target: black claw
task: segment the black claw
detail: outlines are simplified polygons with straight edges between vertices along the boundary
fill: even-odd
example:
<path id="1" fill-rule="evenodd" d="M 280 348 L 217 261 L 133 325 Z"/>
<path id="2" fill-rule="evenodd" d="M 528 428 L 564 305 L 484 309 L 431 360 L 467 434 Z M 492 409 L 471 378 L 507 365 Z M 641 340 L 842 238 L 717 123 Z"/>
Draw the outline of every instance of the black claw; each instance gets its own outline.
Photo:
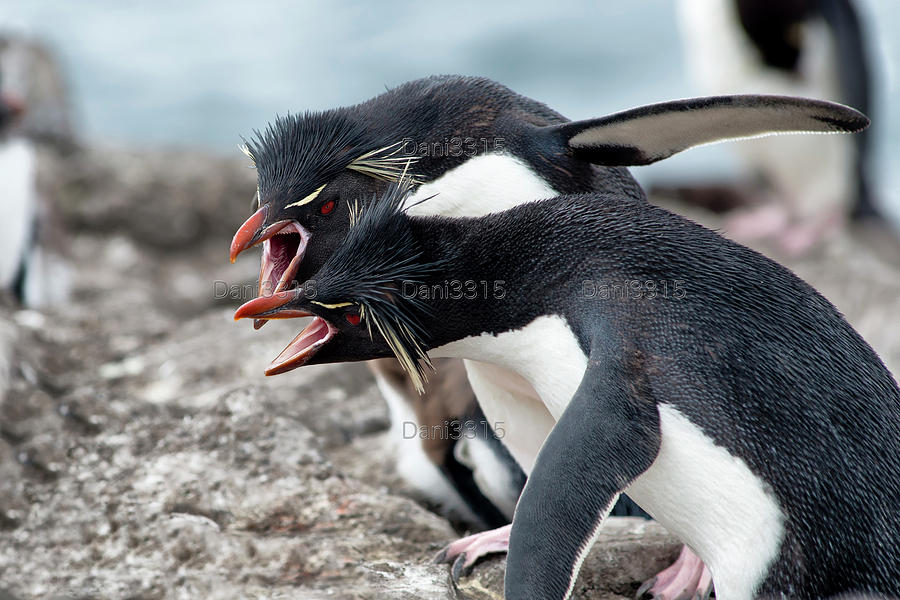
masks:
<path id="1" fill-rule="evenodd" d="M 468 575 L 473 568 L 465 566 L 466 553 L 464 551 L 454 562 L 451 571 L 451 577 L 454 583 L 458 584 L 461 577 Z"/>
<path id="2" fill-rule="evenodd" d="M 637 591 L 634 597 L 639 600 L 643 598 L 648 591 L 656 584 L 657 578 L 653 577 L 642 584 Z"/>
<path id="3" fill-rule="evenodd" d="M 442 548 L 432 559 L 433 564 L 441 564 L 447 562 L 447 555 L 449 551 L 449 546 Z"/>

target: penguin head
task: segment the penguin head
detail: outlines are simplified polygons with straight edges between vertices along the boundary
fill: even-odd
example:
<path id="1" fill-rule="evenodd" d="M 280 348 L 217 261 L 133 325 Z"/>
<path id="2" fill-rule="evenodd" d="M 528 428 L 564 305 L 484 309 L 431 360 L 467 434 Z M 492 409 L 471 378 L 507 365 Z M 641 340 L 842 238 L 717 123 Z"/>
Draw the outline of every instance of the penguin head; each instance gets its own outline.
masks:
<path id="1" fill-rule="evenodd" d="M 262 132 L 258 131 L 240 147 L 257 169 L 258 186 L 251 215 L 234 235 L 229 252 L 232 263 L 241 252 L 260 244 L 263 248 L 259 294 L 264 295 L 290 288 L 293 281 L 301 281 L 320 268 L 347 233 L 349 204 L 382 197 L 404 169 L 410 182 L 426 184 L 473 157 L 499 150 L 497 139 L 512 137 L 505 131 L 503 115 L 514 112 L 518 123 L 565 122 L 561 115 L 486 78 L 447 75 L 427 77 L 402 84 L 360 104 L 319 112 L 309 112 L 277 118 Z"/>
<path id="2" fill-rule="evenodd" d="M 263 243 L 263 262 L 260 277 L 260 294 L 268 294 L 287 289 L 298 276 L 310 273 L 321 266 L 347 232 L 349 225 L 350 198 L 357 201 L 382 195 L 390 182 L 395 181 L 415 162 L 414 157 L 401 155 L 399 143 L 385 144 L 384 140 L 342 110 L 279 117 L 263 132 L 259 132 L 241 147 L 257 171 L 258 186 L 255 198 L 256 210 L 238 230 L 231 244 L 231 260 L 247 248 Z"/>
<path id="3" fill-rule="evenodd" d="M 8 126 L 15 122 L 25 111 L 25 105 L 23 101 L 17 97 L 9 94 L 2 91 L 2 77 L 0 77 L 0 133 L 4 132 Z"/>
<path id="4" fill-rule="evenodd" d="M 355 202 L 349 207 L 350 230 L 340 245 L 316 274 L 297 287 L 254 299 L 241 306 L 235 314 L 235 318 L 273 319 L 312 316 L 313 320 L 267 368 L 266 375 L 280 374 L 306 364 L 360 360 L 396 356 L 419 390 L 424 386 L 425 370 L 432 365 L 426 353 L 428 346 L 428 325 L 433 315 L 428 305 L 417 298 L 402 294 L 402 285 L 419 284 L 441 268 L 441 263 L 427 261 L 410 227 L 403 205 L 411 189 L 410 180 L 404 179 L 388 187 L 382 198 L 366 204 Z"/>

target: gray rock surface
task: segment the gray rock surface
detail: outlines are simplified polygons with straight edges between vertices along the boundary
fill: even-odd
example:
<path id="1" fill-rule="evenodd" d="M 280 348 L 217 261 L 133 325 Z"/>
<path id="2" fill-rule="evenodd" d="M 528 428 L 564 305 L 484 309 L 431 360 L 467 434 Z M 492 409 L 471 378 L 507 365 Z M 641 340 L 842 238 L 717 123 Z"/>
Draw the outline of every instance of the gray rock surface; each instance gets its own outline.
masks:
<path id="1" fill-rule="evenodd" d="M 293 322 L 271 322 L 259 331 L 230 319 L 241 293 L 217 297 L 216 281 L 251 285 L 259 258 L 243 256 L 234 267 L 226 262 L 229 237 L 248 212 L 255 176 L 242 159 L 221 159 L 188 152 L 141 152 L 91 147 L 78 154 L 42 156 L 42 187 L 72 236 L 70 258 L 75 270 L 75 292 L 70 305 L 46 312 L 19 310 L 7 301 L 0 310 L 0 592 L 16 598 L 298 598 L 501 598 L 503 557 L 486 560 L 458 588 L 450 582 L 447 566 L 430 564 L 431 556 L 461 532 L 408 496 L 384 452 L 388 413 L 362 364 L 313 367 L 266 379 L 262 370 L 300 328 Z M 871 257 L 860 243 L 848 237 L 793 267 L 835 301 L 895 370 L 900 364 L 900 277 L 897 269 Z M 576 589 L 576 598 L 630 598 L 641 582 L 675 557 L 679 545 L 656 524 L 623 518 L 611 521 L 587 562 Z"/>

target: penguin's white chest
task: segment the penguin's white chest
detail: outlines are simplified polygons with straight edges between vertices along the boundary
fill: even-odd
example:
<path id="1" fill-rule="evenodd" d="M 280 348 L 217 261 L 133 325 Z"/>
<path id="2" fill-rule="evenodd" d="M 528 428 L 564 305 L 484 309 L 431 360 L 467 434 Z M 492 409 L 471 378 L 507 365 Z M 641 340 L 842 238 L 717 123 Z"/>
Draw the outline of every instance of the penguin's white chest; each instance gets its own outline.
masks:
<path id="1" fill-rule="evenodd" d="M 540 316 L 523 328 L 494 335 L 484 334 L 457 341 L 431 351 L 432 357 L 449 356 L 466 358 L 467 373 L 484 414 L 525 473 L 529 474 L 541 445 L 573 396 L 584 375 L 588 360 L 566 320 L 556 315 Z"/>
<path id="2" fill-rule="evenodd" d="M 584 375 L 588 360 L 574 333 L 564 318 L 557 315 L 547 315 L 539 317 L 524 327 L 495 335 L 487 333 L 462 339 L 433 350 L 431 356 L 451 356 L 465 358 L 499 366 L 518 373 L 531 384 L 555 422 L 562 414 L 578 387 Z"/>
<path id="3" fill-rule="evenodd" d="M 509 154 L 496 153 L 473 157 L 432 182 L 420 186 L 406 202 L 409 207 L 409 214 L 427 216 L 442 215 L 460 217 L 475 217 L 505 210 L 530 201 L 554 197 L 559 194 L 546 181 L 523 161 Z"/>

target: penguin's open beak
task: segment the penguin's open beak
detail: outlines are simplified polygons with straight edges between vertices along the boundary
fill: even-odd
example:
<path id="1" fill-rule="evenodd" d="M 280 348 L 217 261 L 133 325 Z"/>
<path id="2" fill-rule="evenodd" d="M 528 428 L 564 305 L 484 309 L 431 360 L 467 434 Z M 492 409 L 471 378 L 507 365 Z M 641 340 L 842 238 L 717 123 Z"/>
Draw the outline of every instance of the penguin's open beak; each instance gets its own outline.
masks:
<path id="1" fill-rule="evenodd" d="M 290 343 L 270 364 L 264 373 L 268 376 L 272 376 L 287 372 L 303 365 L 324 345 L 336 335 L 337 329 L 320 317 L 315 317 L 309 325 L 300 332 Z"/>
<path id="2" fill-rule="evenodd" d="M 290 308 L 284 306 L 297 300 L 304 293 L 301 288 L 278 292 L 269 296 L 260 296 L 245 303 L 236 310 L 234 320 L 247 318 L 284 319 L 315 316 L 311 313 L 302 309 Z"/>
<path id="3" fill-rule="evenodd" d="M 268 205 L 263 205 L 241 225 L 235 234 L 231 243 L 230 250 L 230 262 L 234 263 L 238 255 L 245 250 L 265 240 L 265 234 L 272 230 L 273 226 L 264 227 L 267 216 L 268 209 Z M 270 235 L 274 235 L 273 231 Z"/>
<path id="4" fill-rule="evenodd" d="M 259 280 L 259 296 L 263 297 L 289 289 L 293 282 L 309 241 L 310 233 L 296 221 L 291 219 L 281 220 L 266 226 L 268 214 L 268 205 L 264 205 L 243 223 L 235 235 L 230 246 L 230 258 L 232 263 L 242 251 L 262 243 L 263 247 Z M 265 319 L 258 319 L 253 323 L 256 330 L 265 323 Z"/>
<path id="5" fill-rule="evenodd" d="M 302 289 L 296 288 L 291 290 L 278 292 L 270 296 L 256 298 L 242 305 L 235 313 L 234 319 L 249 318 L 262 318 L 271 319 L 313 316 L 314 318 L 288 345 L 270 364 L 265 373 L 269 376 L 280 374 L 294 369 L 303 365 L 326 343 L 337 333 L 337 329 L 322 318 L 300 309 L 291 308 L 287 306 L 298 299 L 303 293 Z"/>

